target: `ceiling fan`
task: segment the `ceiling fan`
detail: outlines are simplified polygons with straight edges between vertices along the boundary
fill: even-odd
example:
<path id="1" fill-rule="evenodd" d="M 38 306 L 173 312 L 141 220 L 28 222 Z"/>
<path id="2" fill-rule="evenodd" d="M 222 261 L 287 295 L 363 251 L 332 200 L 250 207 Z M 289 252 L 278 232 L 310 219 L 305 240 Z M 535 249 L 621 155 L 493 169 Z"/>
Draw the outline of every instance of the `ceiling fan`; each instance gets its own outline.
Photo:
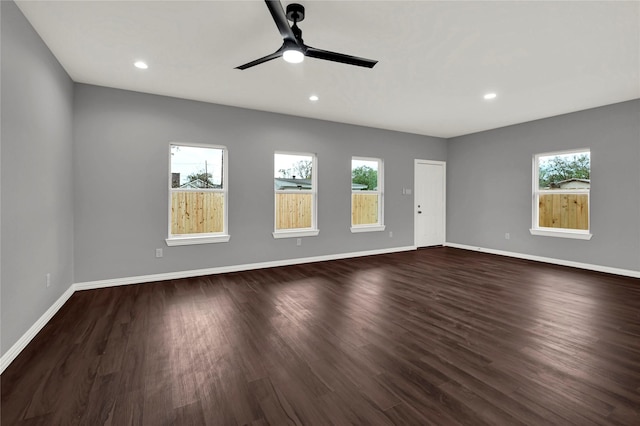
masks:
<path id="1" fill-rule="evenodd" d="M 287 5 L 286 14 L 279 0 L 265 0 L 267 6 L 278 29 L 283 39 L 283 44 L 278 50 L 271 54 L 237 67 L 236 69 L 244 70 L 282 56 L 288 62 L 296 63 L 301 62 L 305 56 L 363 67 L 372 68 L 378 61 L 343 54 L 324 50 L 308 46 L 303 42 L 302 33 L 296 23 L 303 21 L 305 16 L 305 9 L 301 4 L 293 3 Z M 290 28 L 287 20 L 294 22 Z"/>

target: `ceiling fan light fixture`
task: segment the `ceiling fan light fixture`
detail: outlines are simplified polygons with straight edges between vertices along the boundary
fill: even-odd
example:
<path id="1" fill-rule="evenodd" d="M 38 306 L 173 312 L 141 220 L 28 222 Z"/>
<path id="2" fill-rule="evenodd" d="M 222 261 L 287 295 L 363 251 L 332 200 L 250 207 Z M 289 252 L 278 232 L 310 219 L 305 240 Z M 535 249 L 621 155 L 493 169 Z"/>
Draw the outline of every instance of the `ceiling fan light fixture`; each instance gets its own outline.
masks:
<path id="1" fill-rule="evenodd" d="M 139 60 L 134 63 L 134 66 L 139 69 L 148 69 L 148 66 L 144 61 L 140 60 Z"/>
<path id="2" fill-rule="evenodd" d="M 304 59 L 304 55 L 300 50 L 294 49 L 288 49 L 283 52 L 283 58 L 286 62 L 291 63 L 301 63 Z"/>

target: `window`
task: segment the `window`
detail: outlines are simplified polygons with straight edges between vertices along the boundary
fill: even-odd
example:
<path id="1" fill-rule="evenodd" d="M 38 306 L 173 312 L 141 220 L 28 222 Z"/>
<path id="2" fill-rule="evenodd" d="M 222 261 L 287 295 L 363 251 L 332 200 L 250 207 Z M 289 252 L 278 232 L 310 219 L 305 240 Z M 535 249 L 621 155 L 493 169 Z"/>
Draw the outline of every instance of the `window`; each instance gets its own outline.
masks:
<path id="1" fill-rule="evenodd" d="M 316 218 L 317 190 L 316 156 L 313 154 L 276 152 L 274 156 L 275 228 L 273 238 L 282 238 L 312 236 L 318 235 Z"/>
<path id="2" fill-rule="evenodd" d="M 590 150 L 586 149 L 581 150 L 539 154 L 534 157 L 533 166 L 533 221 L 531 234 L 558 237 L 582 239 L 590 239 L 590 216 L 589 212 L 590 200 Z"/>
<path id="3" fill-rule="evenodd" d="M 169 236 L 166 241 L 169 246 L 195 244 L 226 242 L 230 239 L 227 229 L 227 162 L 228 156 L 226 147 L 222 146 L 204 145 L 171 144 L 170 148 L 169 211 Z"/>
<path id="4" fill-rule="evenodd" d="M 383 164 L 381 159 L 373 158 L 352 157 L 351 168 L 351 232 L 383 231 L 385 228 L 383 222 Z"/>

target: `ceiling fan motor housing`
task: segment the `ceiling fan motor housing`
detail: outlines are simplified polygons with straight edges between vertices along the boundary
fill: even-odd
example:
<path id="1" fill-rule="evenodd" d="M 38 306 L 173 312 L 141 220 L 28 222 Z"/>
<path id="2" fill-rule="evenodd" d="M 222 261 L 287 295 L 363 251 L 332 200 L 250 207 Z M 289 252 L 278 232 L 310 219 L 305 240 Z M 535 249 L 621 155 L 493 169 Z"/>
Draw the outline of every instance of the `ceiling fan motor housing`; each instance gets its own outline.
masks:
<path id="1" fill-rule="evenodd" d="M 286 16 L 289 21 L 294 22 L 300 22 L 304 20 L 305 16 L 305 7 L 300 4 L 296 3 L 292 3 L 286 6 Z"/>

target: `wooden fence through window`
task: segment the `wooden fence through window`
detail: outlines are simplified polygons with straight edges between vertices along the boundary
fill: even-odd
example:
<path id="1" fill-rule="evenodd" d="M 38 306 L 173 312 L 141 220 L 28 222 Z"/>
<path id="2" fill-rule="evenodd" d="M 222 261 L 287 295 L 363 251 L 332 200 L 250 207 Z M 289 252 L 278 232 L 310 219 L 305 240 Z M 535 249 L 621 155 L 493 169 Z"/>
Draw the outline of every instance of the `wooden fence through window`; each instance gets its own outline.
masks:
<path id="1" fill-rule="evenodd" d="M 220 192 L 196 191 L 172 191 L 171 198 L 171 233 L 174 235 L 200 233 L 207 233 L 224 232 L 224 194 Z M 312 224 L 312 200 L 313 194 L 307 192 L 303 193 L 276 193 L 276 229 L 280 230 L 284 229 L 311 228 Z M 352 195 L 352 225 L 378 224 L 378 211 L 379 193 L 358 193 Z"/>
<path id="2" fill-rule="evenodd" d="M 588 194 L 539 194 L 539 227 L 559 228 L 583 230 L 589 229 L 589 210 Z"/>
<path id="3" fill-rule="evenodd" d="M 303 228 L 311 228 L 312 224 L 312 193 L 307 192 L 305 193 L 276 193 L 276 230 Z"/>
<path id="4" fill-rule="evenodd" d="M 379 195 L 376 193 L 364 193 L 352 193 L 352 225 L 377 224 L 378 222 L 378 205 Z"/>
<path id="5" fill-rule="evenodd" d="M 224 228 L 224 194 L 220 192 L 173 191 L 172 190 L 171 205 L 171 233 L 175 235 L 181 234 L 208 233 L 223 232 Z"/>

